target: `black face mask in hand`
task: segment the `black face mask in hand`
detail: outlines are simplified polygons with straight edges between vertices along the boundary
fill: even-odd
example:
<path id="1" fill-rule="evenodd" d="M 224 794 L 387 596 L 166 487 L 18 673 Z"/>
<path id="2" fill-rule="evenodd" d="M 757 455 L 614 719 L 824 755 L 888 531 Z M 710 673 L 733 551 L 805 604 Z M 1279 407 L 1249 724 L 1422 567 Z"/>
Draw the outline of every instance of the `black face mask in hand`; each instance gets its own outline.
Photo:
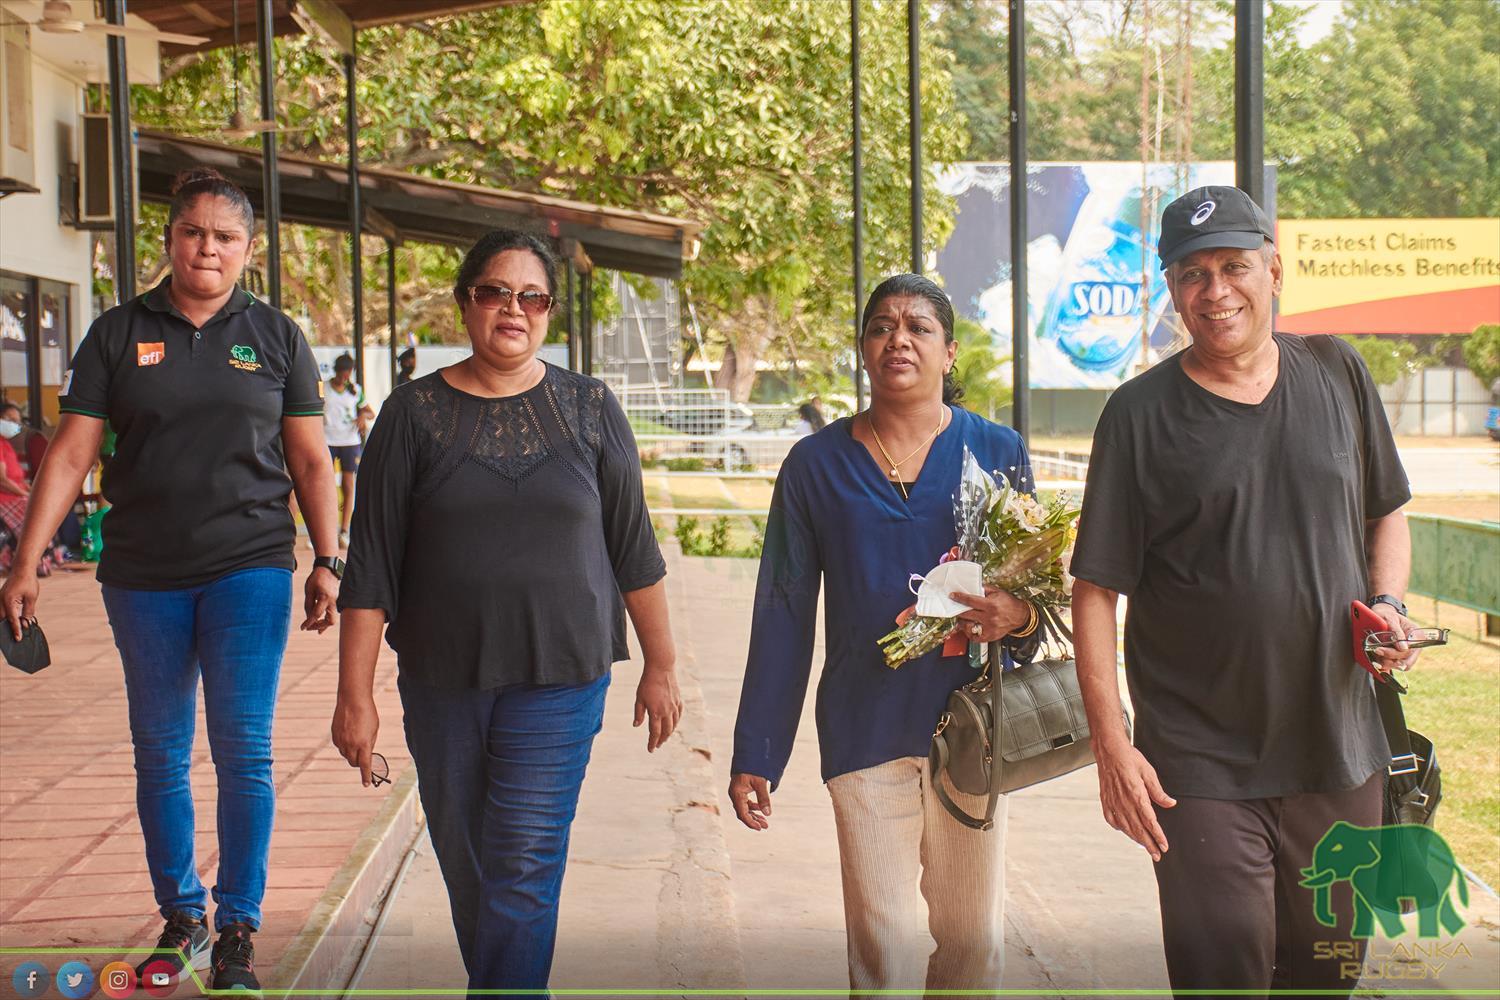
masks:
<path id="1" fill-rule="evenodd" d="M 50 651 L 45 637 L 39 625 L 33 620 L 22 624 L 22 639 L 16 640 L 8 623 L 0 622 L 0 652 L 9 664 L 29 674 L 33 674 L 50 665 Z"/>

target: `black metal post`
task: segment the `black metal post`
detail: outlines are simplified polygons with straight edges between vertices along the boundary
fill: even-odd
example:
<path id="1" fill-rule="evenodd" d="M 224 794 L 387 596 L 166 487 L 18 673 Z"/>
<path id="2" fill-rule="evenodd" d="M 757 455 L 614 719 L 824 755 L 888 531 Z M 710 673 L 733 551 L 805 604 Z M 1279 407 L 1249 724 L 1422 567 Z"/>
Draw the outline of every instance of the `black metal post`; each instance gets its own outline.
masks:
<path id="1" fill-rule="evenodd" d="M 1264 0 L 1235 0 L 1235 51 L 1234 96 L 1236 186 L 1243 190 L 1259 205 L 1265 207 L 1264 134 Z"/>
<path id="2" fill-rule="evenodd" d="M 1026 124 L 1025 19 L 1024 0 L 1009 0 L 1008 35 L 1010 122 L 1009 137 L 1010 169 L 1010 234 L 1012 269 L 1013 385 L 1012 426 L 1025 442 L 1029 438 L 1030 409 L 1028 349 L 1029 343 L 1027 250 L 1028 245 Z"/>
<path id="3" fill-rule="evenodd" d="M 111 155 L 112 159 L 115 245 L 115 285 L 118 303 L 123 303 L 135 297 L 137 284 L 135 246 L 134 170 L 130 96 L 125 38 L 112 35 L 107 38 L 107 50 L 110 102 Z M 126 0 L 107 0 L 106 18 L 111 25 L 125 25 Z"/>
<path id="4" fill-rule="evenodd" d="M 575 281 L 576 269 L 573 259 L 570 255 L 565 263 L 564 307 L 566 322 L 568 368 L 573 371 L 579 371 L 581 358 L 579 339 L 579 324 L 576 309 Z"/>
<path id="5" fill-rule="evenodd" d="M 908 64 L 909 104 L 911 235 L 911 272 L 917 274 L 923 273 L 922 176 L 921 113 L 920 98 L 920 0 L 907 0 L 908 12 Z"/>
<path id="6" fill-rule="evenodd" d="M 580 289 L 580 355 L 581 371 L 585 374 L 592 374 L 593 366 L 593 350 L 592 271 L 586 271 L 581 274 Z"/>
<path id="7" fill-rule="evenodd" d="M 390 385 L 392 392 L 396 386 L 399 372 L 397 322 L 397 276 L 396 245 L 394 241 L 386 239 L 387 255 L 387 286 L 388 292 L 387 315 L 389 334 L 389 349 Z"/>
<path id="8" fill-rule="evenodd" d="M 859 5 L 862 0 L 850 0 L 851 50 L 852 172 L 852 236 L 854 319 L 854 356 L 853 369 L 856 398 L 856 410 L 863 410 L 865 405 L 865 385 L 861 351 L 863 292 L 863 233 L 861 102 Z"/>
<path id="9" fill-rule="evenodd" d="M 353 355 L 356 382 L 363 387 L 365 381 L 362 258 L 362 211 L 359 172 L 359 156 L 358 145 L 359 129 L 356 90 L 356 54 L 348 53 L 343 58 L 346 92 L 346 123 L 348 150 L 349 203 L 351 238 L 351 270 Z"/>
<path id="10" fill-rule="evenodd" d="M 277 133 L 273 130 L 262 133 L 264 212 L 266 251 L 266 292 L 268 303 L 277 309 L 281 309 L 281 273 L 279 171 L 277 161 Z M 261 115 L 263 120 L 274 121 L 276 117 L 274 89 L 274 30 L 272 0 L 260 0 L 257 10 L 258 46 L 260 67 Z"/>

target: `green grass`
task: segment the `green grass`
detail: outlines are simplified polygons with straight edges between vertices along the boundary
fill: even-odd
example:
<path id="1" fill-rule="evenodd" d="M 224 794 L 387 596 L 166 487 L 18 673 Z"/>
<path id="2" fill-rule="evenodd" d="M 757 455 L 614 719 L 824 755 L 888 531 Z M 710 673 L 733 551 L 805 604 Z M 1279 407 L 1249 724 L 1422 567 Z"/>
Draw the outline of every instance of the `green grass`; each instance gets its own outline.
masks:
<path id="1" fill-rule="evenodd" d="M 1404 678 L 1411 693 L 1403 700 L 1409 726 L 1433 739 L 1442 770 L 1443 800 L 1435 818 L 1435 827 L 1448 841 L 1459 861 L 1492 887 L 1500 888 L 1500 644 L 1478 641 L 1454 628 L 1448 645 L 1425 650 L 1413 671 Z"/>

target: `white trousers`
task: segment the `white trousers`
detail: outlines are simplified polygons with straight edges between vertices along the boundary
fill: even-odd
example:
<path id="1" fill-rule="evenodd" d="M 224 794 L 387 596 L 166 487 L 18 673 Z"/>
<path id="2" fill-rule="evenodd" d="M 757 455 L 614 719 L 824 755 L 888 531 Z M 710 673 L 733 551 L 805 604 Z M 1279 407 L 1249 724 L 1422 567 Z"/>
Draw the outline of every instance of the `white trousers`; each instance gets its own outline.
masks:
<path id="1" fill-rule="evenodd" d="M 925 758 L 909 757 L 835 777 L 827 783 L 833 804 L 839 844 L 846 923 L 850 985 L 852 990 L 984 990 L 1000 988 L 1003 963 L 1004 836 L 1007 800 L 999 800 L 993 829 L 982 832 L 965 827 L 947 813 L 930 786 Z M 985 800 L 946 786 L 951 796 L 969 815 L 983 816 Z M 924 899 L 928 927 L 922 926 Z"/>

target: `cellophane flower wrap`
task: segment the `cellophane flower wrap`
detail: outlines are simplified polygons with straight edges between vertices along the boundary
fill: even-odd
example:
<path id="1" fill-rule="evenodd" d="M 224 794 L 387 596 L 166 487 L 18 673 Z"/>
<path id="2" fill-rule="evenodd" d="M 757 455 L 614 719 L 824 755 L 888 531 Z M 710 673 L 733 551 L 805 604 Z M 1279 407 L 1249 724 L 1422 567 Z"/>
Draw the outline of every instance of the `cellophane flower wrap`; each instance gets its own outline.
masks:
<path id="1" fill-rule="evenodd" d="M 1060 610 L 1069 604 L 1070 596 L 1062 558 L 1074 540 L 1079 511 L 1063 493 L 1044 504 L 1031 495 L 1014 487 L 1002 473 L 993 477 L 983 470 L 971 452 L 965 446 L 959 487 L 953 498 L 958 544 L 941 558 L 961 558 L 980 564 L 984 585 L 1008 592 L 1036 606 L 1041 629 L 1054 636 L 1061 633 Z M 958 618 L 920 616 L 910 609 L 897 619 L 897 628 L 878 640 L 887 665 L 894 669 L 942 645 L 960 623 Z"/>

